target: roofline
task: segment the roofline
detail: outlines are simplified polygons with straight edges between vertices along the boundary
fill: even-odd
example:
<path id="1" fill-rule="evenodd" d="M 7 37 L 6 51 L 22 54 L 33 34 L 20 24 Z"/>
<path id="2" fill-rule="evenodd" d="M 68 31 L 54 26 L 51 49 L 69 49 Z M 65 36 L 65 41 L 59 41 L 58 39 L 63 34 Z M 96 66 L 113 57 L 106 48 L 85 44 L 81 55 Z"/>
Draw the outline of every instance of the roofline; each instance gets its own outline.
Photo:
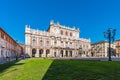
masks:
<path id="1" fill-rule="evenodd" d="M 120 39 L 119 39 L 115 41 L 120 41 Z"/>
<path id="2" fill-rule="evenodd" d="M 103 40 L 101 40 L 101 41 L 90 44 L 92 45 L 102 43 L 106 43 L 104 42 L 109 43 L 107 41 Z"/>
<path id="3" fill-rule="evenodd" d="M 16 41 L 4 30 L 0 27 L 0 30 L 4 32 L 6 35 L 7 33 L 7 37 L 8 35 L 13 41 L 19 45 L 17 42 L 18 41 Z"/>

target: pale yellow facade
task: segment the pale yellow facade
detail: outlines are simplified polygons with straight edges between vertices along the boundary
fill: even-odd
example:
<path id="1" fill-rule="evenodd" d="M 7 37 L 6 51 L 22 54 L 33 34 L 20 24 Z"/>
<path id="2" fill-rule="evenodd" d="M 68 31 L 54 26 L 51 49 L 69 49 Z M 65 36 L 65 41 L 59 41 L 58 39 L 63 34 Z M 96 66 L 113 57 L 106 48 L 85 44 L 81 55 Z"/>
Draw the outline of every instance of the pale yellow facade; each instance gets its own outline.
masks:
<path id="1" fill-rule="evenodd" d="M 116 40 L 116 56 L 120 56 L 120 40 Z"/>
<path id="2" fill-rule="evenodd" d="M 108 57 L 109 53 L 109 43 L 106 41 L 101 41 L 99 42 L 98 42 L 91 44 L 91 56 L 94 57 Z M 115 53 L 116 45 L 112 43 L 111 43 L 111 52 L 112 56 L 115 56 L 117 54 Z"/>

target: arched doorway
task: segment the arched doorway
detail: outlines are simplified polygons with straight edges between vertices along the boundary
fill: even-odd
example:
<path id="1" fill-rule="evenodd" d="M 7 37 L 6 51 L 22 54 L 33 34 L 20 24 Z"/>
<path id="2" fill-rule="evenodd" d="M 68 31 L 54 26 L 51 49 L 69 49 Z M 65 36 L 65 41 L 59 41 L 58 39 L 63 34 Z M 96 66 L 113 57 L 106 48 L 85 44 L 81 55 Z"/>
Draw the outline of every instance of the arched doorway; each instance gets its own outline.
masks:
<path id="1" fill-rule="evenodd" d="M 43 51 L 43 49 L 40 49 L 39 52 L 39 57 L 42 57 Z"/>
<path id="2" fill-rule="evenodd" d="M 54 57 L 56 57 L 56 52 L 54 52 Z"/>
<path id="3" fill-rule="evenodd" d="M 92 57 L 94 57 L 94 53 L 92 51 L 91 56 Z"/>
<path id="4" fill-rule="evenodd" d="M 48 48 L 46 51 L 46 57 L 48 57 L 48 55 L 50 52 L 50 50 Z"/>
<path id="5" fill-rule="evenodd" d="M 32 49 L 32 57 L 35 57 L 36 51 L 36 49 Z"/>
<path id="6" fill-rule="evenodd" d="M 70 57 L 72 57 L 72 51 L 70 51 Z"/>
<path id="7" fill-rule="evenodd" d="M 66 49 L 66 57 L 68 57 L 68 51 Z"/>
<path id="8" fill-rule="evenodd" d="M 63 50 L 61 50 L 61 57 L 63 57 Z"/>

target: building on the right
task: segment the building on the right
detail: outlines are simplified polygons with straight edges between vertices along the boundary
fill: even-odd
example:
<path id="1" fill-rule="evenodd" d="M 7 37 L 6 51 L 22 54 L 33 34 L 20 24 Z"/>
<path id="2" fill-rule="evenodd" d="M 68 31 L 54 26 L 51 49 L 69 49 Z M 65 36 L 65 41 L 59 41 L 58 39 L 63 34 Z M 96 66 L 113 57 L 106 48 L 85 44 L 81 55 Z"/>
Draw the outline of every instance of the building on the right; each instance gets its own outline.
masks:
<path id="1" fill-rule="evenodd" d="M 119 57 L 120 55 L 120 39 L 118 40 L 116 40 L 116 56 Z"/>
<path id="2" fill-rule="evenodd" d="M 99 42 L 98 42 L 91 44 L 91 56 L 94 57 L 108 57 L 109 53 L 109 43 L 106 41 L 101 41 Z M 114 43 L 111 43 L 111 55 L 112 57 L 116 56 L 116 49 L 115 51 L 116 47 Z"/>

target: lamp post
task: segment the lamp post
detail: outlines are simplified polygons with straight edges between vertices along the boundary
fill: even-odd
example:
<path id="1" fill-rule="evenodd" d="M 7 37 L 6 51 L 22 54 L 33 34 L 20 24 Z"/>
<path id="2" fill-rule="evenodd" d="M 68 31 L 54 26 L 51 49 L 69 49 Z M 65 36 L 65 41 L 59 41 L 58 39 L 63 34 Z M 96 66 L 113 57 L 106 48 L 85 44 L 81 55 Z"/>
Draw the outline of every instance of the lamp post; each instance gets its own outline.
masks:
<path id="1" fill-rule="evenodd" d="M 111 61 L 111 41 L 114 42 L 115 35 L 116 31 L 116 29 L 107 28 L 109 29 L 105 32 L 104 33 L 104 37 L 108 39 L 109 45 L 109 61 Z"/>

